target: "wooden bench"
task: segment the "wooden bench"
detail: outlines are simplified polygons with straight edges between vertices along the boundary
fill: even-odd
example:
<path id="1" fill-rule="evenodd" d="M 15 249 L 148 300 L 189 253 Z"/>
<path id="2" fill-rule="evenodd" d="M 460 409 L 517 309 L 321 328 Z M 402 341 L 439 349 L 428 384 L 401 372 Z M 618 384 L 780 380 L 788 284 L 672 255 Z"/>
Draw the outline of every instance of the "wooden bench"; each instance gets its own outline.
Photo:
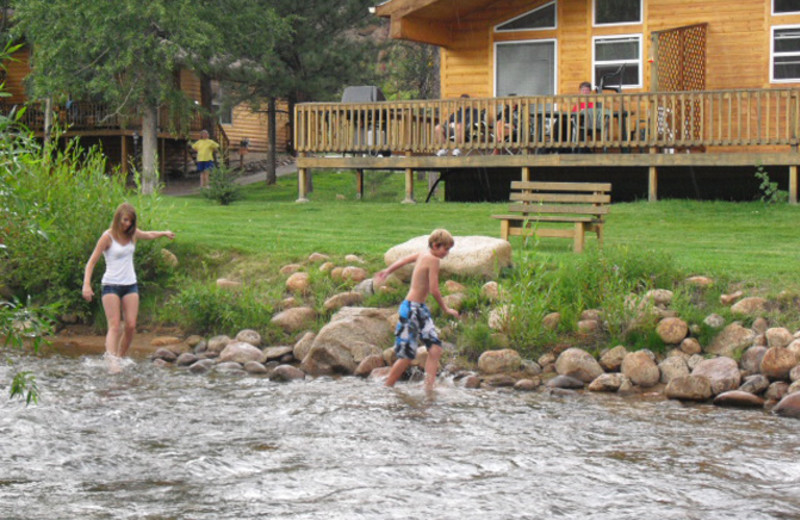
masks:
<path id="1" fill-rule="evenodd" d="M 527 236 L 573 238 L 574 252 L 582 252 L 584 247 L 584 236 L 586 232 L 594 232 L 600 245 L 602 245 L 604 217 L 608 212 L 610 201 L 611 183 L 601 183 L 549 182 L 512 181 L 509 214 L 491 216 L 501 220 L 501 237 L 506 241 L 511 236 Z M 542 223 L 550 224 L 561 223 L 573 224 L 572 227 L 555 227 L 541 228 Z"/>

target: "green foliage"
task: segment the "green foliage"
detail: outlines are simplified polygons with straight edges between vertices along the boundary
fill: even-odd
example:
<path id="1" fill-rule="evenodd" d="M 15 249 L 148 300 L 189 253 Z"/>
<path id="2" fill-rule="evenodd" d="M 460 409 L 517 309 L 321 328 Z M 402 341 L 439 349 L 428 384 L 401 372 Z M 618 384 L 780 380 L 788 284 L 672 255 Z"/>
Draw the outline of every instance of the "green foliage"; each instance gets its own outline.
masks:
<path id="1" fill-rule="evenodd" d="M 237 200 L 242 199 L 240 187 L 235 181 L 236 175 L 234 171 L 227 166 L 221 164 L 217 167 L 212 168 L 209 174 L 209 184 L 202 191 L 204 197 L 221 205 L 226 206 Z"/>
<path id="2" fill-rule="evenodd" d="M 45 337 L 53 333 L 57 306 L 53 305 L 38 307 L 33 305 L 30 301 L 23 305 L 17 298 L 10 301 L 0 301 L 0 337 L 4 338 L 4 346 L 11 345 L 20 349 L 24 347 L 28 341 L 36 353 L 46 341 Z M 38 388 L 35 377 L 30 372 L 20 371 L 13 376 L 10 391 L 10 398 L 19 397 L 25 400 L 27 404 L 38 402 Z"/>
<path id="3" fill-rule="evenodd" d="M 496 349 L 497 345 L 493 335 L 494 333 L 485 321 L 477 320 L 467 320 L 458 326 L 458 353 L 465 357 L 470 362 L 477 362 L 481 354 L 486 351 Z"/>
<path id="4" fill-rule="evenodd" d="M 760 181 L 759 189 L 761 193 L 760 200 L 766 204 L 771 204 L 788 201 L 788 193 L 778 189 L 778 183 L 771 180 L 769 175 L 765 168 L 759 163 L 756 167 L 755 177 Z"/>
<path id="5" fill-rule="evenodd" d="M 438 98 L 438 73 L 439 49 L 431 45 L 413 42 L 399 41 L 389 42 L 379 64 L 379 74 L 383 91 L 388 99 L 397 100 L 420 99 L 431 99 Z"/>

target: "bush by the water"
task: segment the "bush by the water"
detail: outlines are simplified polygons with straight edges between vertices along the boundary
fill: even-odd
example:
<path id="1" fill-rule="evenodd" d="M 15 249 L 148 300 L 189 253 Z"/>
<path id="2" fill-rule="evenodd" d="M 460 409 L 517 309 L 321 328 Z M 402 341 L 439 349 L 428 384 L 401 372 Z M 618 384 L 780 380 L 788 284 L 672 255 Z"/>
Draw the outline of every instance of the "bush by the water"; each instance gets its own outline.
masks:
<path id="1" fill-rule="evenodd" d="M 63 312 L 89 315 L 93 308 L 80 297 L 85 265 L 100 235 L 108 228 L 116 207 L 125 200 L 131 202 L 137 209 L 139 227 L 144 229 L 161 227 L 157 220 L 162 202 L 159 196 L 138 196 L 126 187 L 126 179 L 116 171 L 108 172 L 106 161 L 98 148 L 83 149 L 77 140 L 68 141 L 65 147 L 58 149 L 55 138 L 43 146 L 36 142 L 29 131 L 5 116 L 0 119 L 0 206 L 4 216 L 0 233 L 0 285 L 5 286 L 4 292 L 24 300 L 30 296 L 33 302 L 59 303 Z M 168 272 L 159 252 L 162 245 L 153 241 L 143 241 L 137 244 L 136 260 L 138 276 L 152 280 Z M 102 266 L 94 271 L 95 288 L 104 270 Z"/>

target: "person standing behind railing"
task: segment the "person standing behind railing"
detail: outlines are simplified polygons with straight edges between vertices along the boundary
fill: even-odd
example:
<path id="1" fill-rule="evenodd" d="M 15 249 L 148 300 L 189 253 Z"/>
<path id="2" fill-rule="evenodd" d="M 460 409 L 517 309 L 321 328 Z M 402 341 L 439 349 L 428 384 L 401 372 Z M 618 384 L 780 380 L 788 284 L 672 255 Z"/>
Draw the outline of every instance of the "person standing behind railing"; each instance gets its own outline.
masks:
<path id="1" fill-rule="evenodd" d="M 443 145 L 447 142 L 448 137 L 455 139 L 456 143 L 464 143 L 466 135 L 465 129 L 471 127 L 471 125 L 479 121 L 480 117 L 477 108 L 457 108 L 455 112 L 449 116 L 446 124 L 439 123 L 435 127 L 435 134 L 437 142 Z M 447 148 L 442 148 L 435 154 L 438 156 L 443 156 L 447 155 Z M 453 151 L 453 155 L 456 156 L 462 155 L 460 150 L 457 146 Z M 467 94 L 461 94 L 460 99 L 467 99 L 471 96 Z"/>
<path id="2" fill-rule="evenodd" d="M 582 110 L 594 108 L 594 103 L 590 101 L 588 103 L 585 101 L 581 101 L 575 104 L 572 108 L 571 112 L 577 112 L 580 110 Z M 579 89 L 579 95 L 590 95 L 592 90 L 592 86 L 590 82 L 585 81 L 580 84 Z"/>
<path id="3" fill-rule="evenodd" d="M 200 134 L 200 139 L 190 146 L 197 152 L 196 162 L 198 174 L 200 172 L 200 184 L 201 188 L 208 186 L 209 180 L 209 170 L 214 167 L 214 152 L 221 147 L 218 143 L 210 139 L 208 131 L 204 129 Z"/>

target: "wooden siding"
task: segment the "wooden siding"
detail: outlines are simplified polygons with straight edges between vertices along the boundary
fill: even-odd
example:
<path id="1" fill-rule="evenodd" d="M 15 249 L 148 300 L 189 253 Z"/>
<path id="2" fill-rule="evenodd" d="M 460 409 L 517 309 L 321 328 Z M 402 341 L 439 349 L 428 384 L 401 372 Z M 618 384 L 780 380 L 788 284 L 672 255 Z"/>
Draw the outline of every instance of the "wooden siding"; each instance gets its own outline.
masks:
<path id="1" fill-rule="evenodd" d="M 249 105 L 242 104 L 234 107 L 232 117 L 232 124 L 223 124 L 222 126 L 229 138 L 233 149 L 238 149 L 241 140 L 248 138 L 250 142 L 249 151 L 254 152 L 266 152 L 268 148 L 268 122 L 267 105 L 262 106 L 261 111 L 254 112 Z M 276 146 L 278 152 L 285 152 L 290 133 L 289 127 L 288 105 L 285 101 L 276 103 L 278 112 L 276 117 L 277 125 Z"/>
<path id="2" fill-rule="evenodd" d="M 11 94 L 11 97 L 2 99 L 5 103 L 10 104 L 24 103 L 27 99 L 24 80 L 30 72 L 30 57 L 28 47 L 24 47 L 12 55 L 13 60 L 7 60 L 4 64 L 6 68 L 5 81 L 5 91 Z"/>
<path id="3" fill-rule="evenodd" d="M 447 45 L 441 49 L 441 90 L 443 98 L 455 98 L 464 92 L 476 97 L 488 97 L 494 95 L 494 46 L 495 42 L 546 39 L 557 39 L 557 94 L 575 94 L 579 82 L 592 79 L 592 37 L 624 34 L 642 34 L 642 88 L 627 91 L 651 91 L 650 77 L 651 33 L 698 23 L 708 23 L 706 88 L 710 90 L 753 88 L 777 88 L 796 85 L 800 83 L 770 84 L 770 69 L 771 27 L 778 25 L 800 25 L 800 15 L 771 16 L 771 0 L 744 0 L 736 3 L 725 0 L 706 0 L 702 2 L 687 0 L 644 0 L 644 16 L 642 24 L 593 27 L 592 0 L 557 0 L 558 28 L 553 30 L 494 33 L 494 26 L 545 4 L 546 0 L 506 0 L 487 4 L 485 8 L 448 24 L 451 36 Z M 413 19 L 407 19 L 403 23 L 414 24 Z"/>

